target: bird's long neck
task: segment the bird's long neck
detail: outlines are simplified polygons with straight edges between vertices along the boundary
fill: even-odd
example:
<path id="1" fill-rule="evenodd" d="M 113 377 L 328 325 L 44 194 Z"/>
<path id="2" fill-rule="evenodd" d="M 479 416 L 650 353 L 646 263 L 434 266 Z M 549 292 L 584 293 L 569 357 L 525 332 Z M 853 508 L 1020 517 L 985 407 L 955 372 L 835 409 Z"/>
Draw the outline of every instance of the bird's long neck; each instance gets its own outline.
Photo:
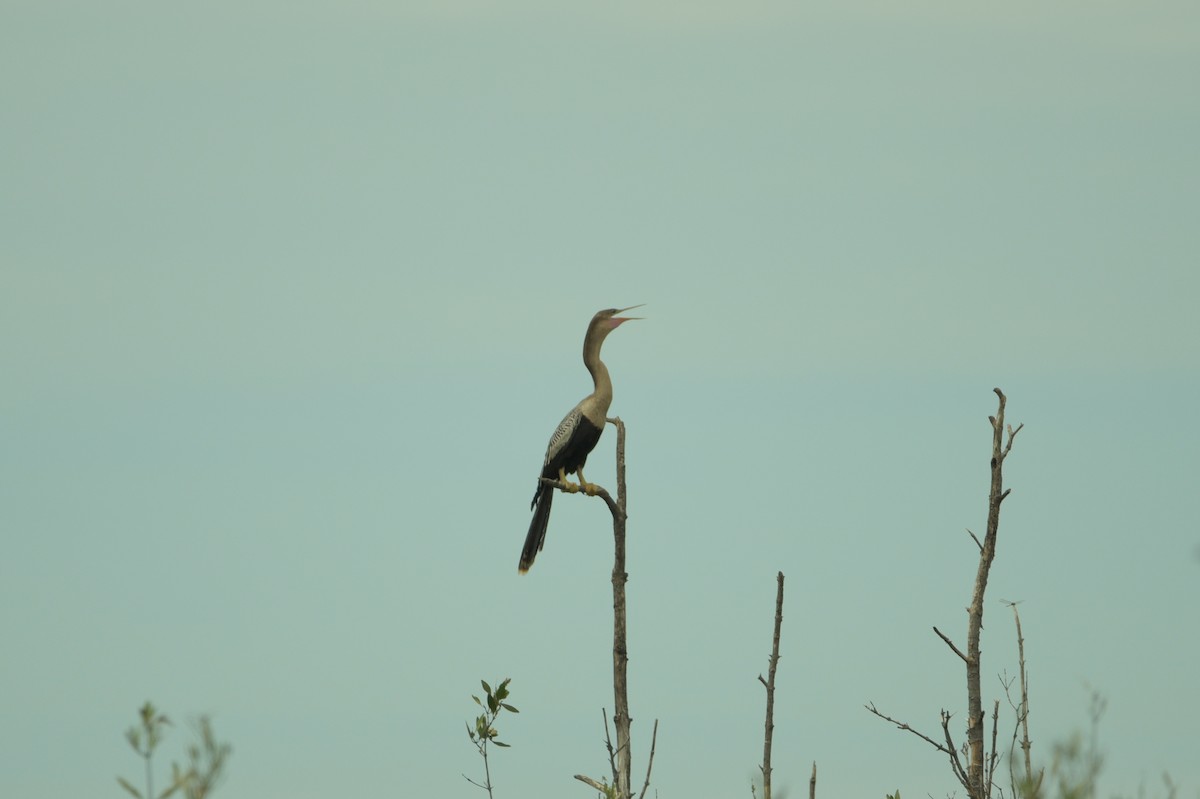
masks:
<path id="1" fill-rule="evenodd" d="M 589 331 L 584 343 L 583 357 L 584 363 L 593 378 L 594 386 L 593 397 L 601 414 L 605 416 L 612 400 L 612 384 L 607 367 L 600 358 L 600 351 L 606 332 L 599 329 L 594 329 Z"/>

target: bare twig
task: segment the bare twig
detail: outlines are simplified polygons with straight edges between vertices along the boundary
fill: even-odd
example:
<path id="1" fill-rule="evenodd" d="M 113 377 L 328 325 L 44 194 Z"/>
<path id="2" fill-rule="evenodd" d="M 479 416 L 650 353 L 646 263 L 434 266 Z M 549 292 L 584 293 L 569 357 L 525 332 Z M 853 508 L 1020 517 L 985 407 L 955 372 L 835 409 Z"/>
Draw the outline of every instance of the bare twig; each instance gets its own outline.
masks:
<path id="1" fill-rule="evenodd" d="M 489 796 L 491 792 L 487 785 L 482 784 L 468 777 L 464 774 L 462 774 L 467 781 L 472 784 L 485 790 L 489 790 Z"/>
<path id="2" fill-rule="evenodd" d="M 952 641 L 935 626 L 934 625 L 933 630 L 950 648 L 956 654 L 965 662 L 967 662 L 967 656 L 962 653 Z"/>
<path id="3" fill-rule="evenodd" d="M 606 742 L 606 748 L 609 758 L 613 781 L 614 786 L 616 784 L 618 771 L 615 757 L 615 753 L 610 734 L 606 710 L 602 707 L 602 715 L 604 722 L 604 726 Z"/>
<path id="4" fill-rule="evenodd" d="M 1019 673 L 1021 688 L 1021 704 L 1020 721 L 1022 729 L 1022 737 L 1021 746 L 1023 753 L 1027 781 L 1032 782 L 1033 778 L 1031 764 L 1031 742 L 1029 736 L 1028 720 L 1029 712 L 1028 683 L 1022 630 L 1016 603 L 1012 603 L 1018 641 L 1019 667 Z M 1037 787 L 1040 787 L 1041 775 L 1039 774 Z"/>
<path id="5" fill-rule="evenodd" d="M 940 751 L 953 757 L 953 751 L 905 723 L 888 716 L 877 709 L 873 702 L 864 706 L 871 713 L 893 724 L 899 729 L 910 732 L 926 741 Z"/>
<path id="6" fill-rule="evenodd" d="M 814 760 L 809 785 L 809 799 L 815 799 L 816 793 L 817 769 L 816 763 Z"/>
<path id="7" fill-rule="evenodd" d="M 574 778 L 592 787 L 603 795 L 610 795 L 617 782 L 619 772 L 617 763 L 616 752 L 612 742 L 606 710 L 602 708 L 602 713 L 605 735 L 605 743 L 610 763 L 613 781 L 610 785 L 581 774 L 575 774 Z M 657 725 L 656 719 L 652 741 L 652 745 L 646 779 L 646 783 L 643 789 L 643 796 L 648 785 L 652 766 L 656 741 Z"/>
<path id="8" fill-rule="evenodd" d="M 1011 450 L 1013 442 L 1017 433 L 1024 427 L 1022 422 L 1015 430 L 1009 425 L 1007 426 L 1008 440 L 1007 445 L 1004 450 L 1003 455 L 1005 458 Z M 996 388 L 995 391 L 1000 392 Z"/>
<path id="9" fill-rule="evenodd" d="M 1017 749 L 1017 740 L 1020 729 L 1022 709 L 1013 699 L 1011 689 L 1016 678 L 1008 678 L 1006 673 L 999 678 L 1007 700 L 1016 715 L 1009 747 L 1008 760 L 1010 779 L 1010 790 L 1012 799 L 1017 799 L 1020 795 L 1017 788 L 1017 771 L 1014 767 L 1015 754 Z"/>
<path id="10" fill-rule="evenodd" d="M 977 536 L 967 527 L 967 531 L 977 545 L 977 546 L 982 554 L 983 548 L 983 544 L 979 540 Z"/>
<path id="11" fill-rule="evenodd" d="M 649 785 L 656 746 L 656 737 L 657 733 L 658 719 L 656 719 L 653 726 L 652 737 L 652 744 L 649 756 L 646 774 L 642 790 L 639 795 L 639 799 L 644 799 Z"/>
<path id="12" fill-rule="evenodd" d="M 1027 673 L 1024 652 L 1024 640 L 1017 606 L 1018 602 L 1004 602 L 1013 610 L 1017 636 L 1019 663 L 1019 676 L 1021 692 L 1020 704 L 1013 702 L 1009 690 L 1009 684 L 1005 684 L 1006 695 L 1017 716 L 1017 720 L 1014 727 L 1010 752 L 1015 752 L 1019 731 L 1021 735 L 1020 747 L 1023 753 L 1025 773 L 1024 778 L 1025 790 L 1029 796 L 1039 796 L 1041 783 L 1044 776 L 1044 769 L 1040 769 L 1036 779 L 1032 773 L 1031 758 L 1031 743 L 1028 724 L 1029 706 Z M 1009 782 L 1015 798 L 1017 797 L 1015 778 Z"/>
<path id="13" fill-rule="evenodd" d="M 948 726 L 951 714 L 944 710 L 941 713 L 942 726 L 946 743 L 946 750 L 949 755 L 952 770 L 956 777 L 963 786 L 969 790 L 969 779 L 967 774 L 963 767 L 957 751 L 954 746 L 951 733 Z"/>
<path id="14" fill-rule="evenodd" d="M 583 782 L 597 791 L 602 795 L 606 794 L 610 788 L 604 784 L 582 774 L 577 774 L 573 777 L 579 781 Z"/>
<path id="15" fill-rule="evenodd" d="M 986 789 L 985 796 L 991 797 L 994 778 L 995 767 L 998 760 L 998 756 L 996 745 L 998 726 L 998 716 L 999 700 L 994 700 L 993 719 L 993 724 L 991 746 L 991 750 L 988 760 L 985 779 L 986 785 Z"/>
<path id="16" fill-rule="evenodd" d="M 780 655 L 779 650 L 782 619 L 784 588 L 784 575 L 780 570 L 777 574 L 777 591 L 772 653 L 769 660 L 768 679 L 764 681 L 760 673 L 758 679 L 765 687 L 767 697 L 765 725 L 763 762 L 760 768 L 763 778 L 763 799 L 771 799 L 771 762 L 773 727 L 773 714 L 776 670 Z"/>

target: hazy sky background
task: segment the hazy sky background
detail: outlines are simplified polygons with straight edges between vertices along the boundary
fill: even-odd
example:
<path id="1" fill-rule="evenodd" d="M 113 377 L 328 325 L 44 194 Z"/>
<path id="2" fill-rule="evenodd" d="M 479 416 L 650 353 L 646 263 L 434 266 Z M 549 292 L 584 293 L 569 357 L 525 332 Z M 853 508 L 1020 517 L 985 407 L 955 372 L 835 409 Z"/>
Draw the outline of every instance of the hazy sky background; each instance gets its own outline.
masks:
<path id="1" fill-rule="evenodd" d="M 1103 793 L 1160 795 L 1163 769 L 1192 797 L 1200 791 L 1194 716 L 1200 707 L 1200 530 L 1195 520 L 1200 272 L 1200 8 L 1193 2 L 605 2 L 0 2 L 0 796 L 121 796 L 115 775 L 140 779 L 140 764 L 121 736 L 148 697 L 179 723 L 163 745 L 161 779 L 188 739 L 186 719 L 205 712 L 235 749 L 220 797 L 481 796 L 460 777 L 482 772 L 464 729 L 480 679 L 513 678 L 507 749 L 492 760 L 497 796 L 588 796 L 573 773 L 606 774 L 599 709 L 611 705 L 611 538 L 608 512 L 594 499 L 559 497 L 544 550 L 529 576 L 515 573 L 544 446 L 560 417 L 591 387 L 578 355 L 587 320 L 597 309 L 644 302 L 646 320 L 621 327 L 604 348 L 629 436 L 629 671 L 638 775 L 655 717 L 661 725 L 652 790 L 665 797 L 747 796 L 761 741 L 776 570 L 788 576 L 775 734 L 776 782 L 801 795 L 815 759 L 821 797 L 942 796 L 958 789 L 941 754 L 866 714 L 867 700 L 933 734 L 943 707 L 965 726 L 962 666 L 929 629 L 935 624 L 965 645 L 965 616 L 986 510 L 993 385 L 1009 393 L 1009 420 L 1027 425 L 1015 443 L 983 638 L 986 703 L 1003 696 L 996 675 L 1017 668 L 1009 600 L 1022 600 L 1036 759 L 1087 721 L 1089 685 L 1105 695 Z M 612 432 L 591 459 L 588 477 L 613 488 Z"/>

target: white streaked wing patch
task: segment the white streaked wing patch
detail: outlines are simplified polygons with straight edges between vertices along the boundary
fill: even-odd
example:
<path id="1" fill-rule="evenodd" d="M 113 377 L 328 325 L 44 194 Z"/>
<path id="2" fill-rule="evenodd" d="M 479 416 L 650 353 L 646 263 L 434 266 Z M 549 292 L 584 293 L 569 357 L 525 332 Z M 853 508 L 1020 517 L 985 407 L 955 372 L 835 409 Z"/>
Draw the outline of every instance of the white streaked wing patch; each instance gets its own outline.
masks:
<path id="1" fill-rule="evenodd" d="M 543 465 L 549 464 L 554 457 L 559 453 L 566 444 L 574 430 L 578 427 L 582 414 L 581 408 L 576 405 L 563 419 L 553 434 L 548 446 Z"/>

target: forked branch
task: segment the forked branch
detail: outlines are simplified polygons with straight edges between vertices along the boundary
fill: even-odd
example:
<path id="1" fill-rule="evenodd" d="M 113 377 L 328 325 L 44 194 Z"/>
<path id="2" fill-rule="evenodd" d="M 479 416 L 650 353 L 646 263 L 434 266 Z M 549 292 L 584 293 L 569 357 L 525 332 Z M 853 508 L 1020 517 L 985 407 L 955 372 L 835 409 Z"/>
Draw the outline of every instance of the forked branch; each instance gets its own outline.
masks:
<path id="1" fill-rule="evenodd" d="M 994 762 L 995 752 L 990 759 L 985 757 L 984 736 L 984 714 L 982 710 L 980 648 L 980 635 L 983 624 L 984 599 L 992 562 L 995 556 L 1001 504 L 1011 491 L 1003 487 L 1002 466 L 1012 448 L 1013 439 L 1024 426 L 1020 424 L 1015 430 L 1004 422 L 1006 395 L 998 388 L 994 388 L 999 401 L 997 415 L 988 417 L 993 429 L 992 452 L 990 462 L 991 473 L 987 525 L 980 556 L 971 603 L 968 607 L 967 649 L 965 658 L 968 696 L 967 729 L 968 763 L 966 788 L 970 799 L 986 799 L 990 794 L 991 783 L 987 761 Z M 1004 440 L 1005 431 L 1008 435 L 1007 447 Z"/>
<path id="2" fill-rule="evenodd" d="M 949 754 L 952 771 L 961 784 L 969 790 L 970 788 L 968 776 L 962 765 L 958 752 L 955 747 L 952 740 L 952 736 L 948 726 L 951 714 L 943 710 L 941 713 L 942 726 L 947 747 L 946 750 Z"/>
<path id="3" fill-rule="evenodd" d="M 627 675 L 628 654 L 626 640 L 626 603 L 625 586 L 628 576 L 625 570 L 626 496 L 625 467 L 625 427 L 621 419 L 609 417 L 606 421 L 616 427 L 617 497 L 615 502 L 606 490 L 599 486 L 594 486 L 594 495 L 603 498 L 610 510 L 613 520 L 614 544 L 614 564 L 611 578 L 613 593 L 614 624 L 613 633 L 613 681 L 615 705 L 613 719 L 616 735 L 616 747 L 608 740 L 608 749 L 613 769 L 613 788 L 616 799 L 631 799 L 631 755 L 630 734 L 631 720 L 628 702 Z M 583 775 L 574 775 L 577 779 L 603 792 L 607 792 L 603 784 Z M 580 488 L 552 480 L 542 480 L 566 492 L 576 493 Z M 608 739 L 607 715 L 604 722 Z"/>
<path id="4" fill-rule="evenodd" d="M 927 742 L 938 750 L 952 757 L 955 757 L 952 747 L 952 743 L 950 743 L 950 748 L 938 742 L 904 722 L 895 719 L 885 714 L 877 709 L 872 701 L 864 706 L 868 711 L 880 718 L 895 725 L 898 729 L 910 732 Z"/>
<path id="5" fill-rule="evenodd" d="M 984 599 L 991 565 L 995 556 L 1001 504 L 1011 491 L 1003 487 L 1002 466 L 1011 451 L 1015 437 L 1023 427 L 1006 425 L 1004 418 L 1006 398 L 1000 388 L 994 388 L 999 404 L 997 415 L 988 417 L 993 429 L 993 437 L 990 464 L 991 475 L 986 532 L 982 541 L 968 529 L 979 550 L 979 560 L 971 602 L 968 608 L 968 627 L 965 653 L 957 647 L 949 637 L 935 626 L 933 631 L 963 662 L 966 668 L 968 701 L 967 722 L 967 741 L 963 749 L 966 765 L 954 745 L 949 728 L 950 714 L 943 710 L 941 715 L 945 744 L 940 743 L 909 726 L 878 711 L 872 703 L 866 706 L 869 711 L 902 729 L 914 733 L 949 757 L 953 773 L 966 790 L 969 799 L 988 799 L 992 793 L 994 772 L 998 757 L 996 750 L 998 715 L 998 700 L 993 710 L 992 748 L 990 756 L 985 756 L 984 735 L 984 714 L 982 710 L 980 679 L 980 636 L 983 621 Z"/>

